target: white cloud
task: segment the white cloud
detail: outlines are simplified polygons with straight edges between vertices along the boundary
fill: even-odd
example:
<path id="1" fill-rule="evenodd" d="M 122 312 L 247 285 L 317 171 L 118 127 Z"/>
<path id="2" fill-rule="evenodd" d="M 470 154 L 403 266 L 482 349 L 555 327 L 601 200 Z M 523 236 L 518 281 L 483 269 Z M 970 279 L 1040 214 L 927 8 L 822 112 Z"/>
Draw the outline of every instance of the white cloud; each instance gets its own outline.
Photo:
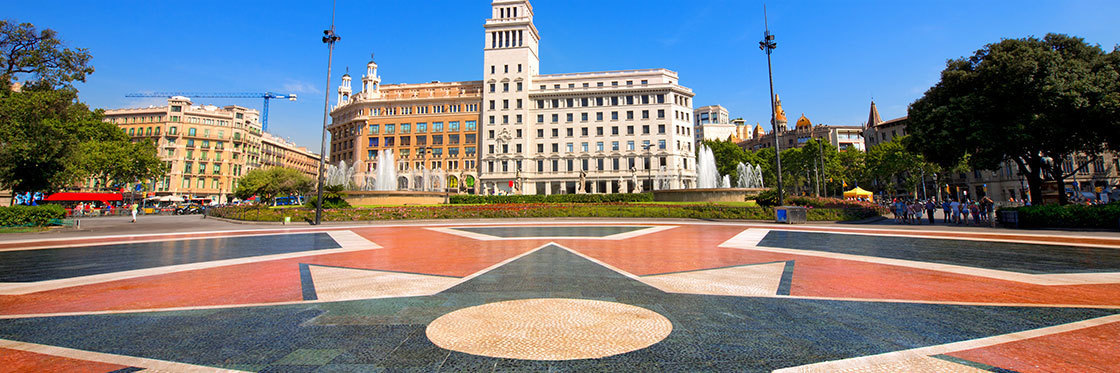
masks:
<path id="1" fill-rule="evenodd" d="M 284 93 L 311 94 L 317 94 L 322 92 L 321 90 L 317 89 L 315 85 L 306 82 L 294 80 L 289 79 L 283 86 Z"/>

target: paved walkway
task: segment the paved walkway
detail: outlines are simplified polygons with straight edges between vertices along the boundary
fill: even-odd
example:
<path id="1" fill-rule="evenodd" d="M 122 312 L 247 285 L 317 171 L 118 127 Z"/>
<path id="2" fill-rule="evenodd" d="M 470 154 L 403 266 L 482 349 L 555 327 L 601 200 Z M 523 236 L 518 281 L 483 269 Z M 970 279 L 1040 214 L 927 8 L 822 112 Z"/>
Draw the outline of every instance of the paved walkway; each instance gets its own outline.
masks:
<path id="1" fill-rule="evenodd" d="M 87 219 L 82 230 L 43 233 L 0 241 L 0 368 L 21 371 L 133 371 L 137 370 L 340 371 L 418 370 L 429 371 L 699 371 L 1120 371 L 1120 237 L 1110 232 L 997 231 L 983 228 L 839 224 L 783 225 L 755 222 L 624 219 L 576 219 L 339 223 L 319 227 L 236 224 L 193 216 L 149 216 L 134 224 L 123 218 Z"/>
<path id="2" fill-rule="evenodd" d="M 0 241 L 15 241 L 87 237 L 205 232 L 235 230 L 240 231 L 255 230 L 302 229 L 315 227 L 301 222 L 285 225 L 270 223 L 236 223 L 220 219 L 204 218 L 200 215 L 152 215 L 139 217 L 136 223 L 131 223 L 129 217 L 101 217 L 81 219 L 80 229 L 66 228 L 56 228 L 45 232 L 0 234 Z M 1120 231 L 1086 230 L 1033 230 L 950 225 L 940 223 L 915 225 L 895 223 L 892 218 L 877 221 L 858 223 L 832 223 L 812 222 L 802 226 L 830 226 L 892 230 L 982 233 L 1066 235 L 1097 237 L 1120 238 Z M 444 224 L 457 222 L 478 223 L 518 222 L 518 219 L 476 219 L 472 220 L 406 220 L 359 222 L 325 222 L 323 227 Z M 603 218 L 556 218 L 552 219 L 535 219 L 542 221 L 571 222 L 586 221 L 611 221 Z M 639 220 L 649 222 L 699 222 L 699 220 L 681 219 L 624 219 L 628 221 Z M 756 225 L 770 223 L 763 221 L 720 221 L 728 223 Z"/>

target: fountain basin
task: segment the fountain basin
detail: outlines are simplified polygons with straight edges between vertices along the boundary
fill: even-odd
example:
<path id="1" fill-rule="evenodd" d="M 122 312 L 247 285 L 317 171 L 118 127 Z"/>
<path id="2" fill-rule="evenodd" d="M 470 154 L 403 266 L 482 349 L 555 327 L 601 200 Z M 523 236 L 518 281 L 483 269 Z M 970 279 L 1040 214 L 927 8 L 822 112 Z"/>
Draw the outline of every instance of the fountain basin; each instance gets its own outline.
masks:
<path id="1" fill-rule="evenodd" d="M 653 195 L 654 201 L 663 202 L 743 202 L 754 198 L 767 188 L 698 188 L 696 189 L 682 189 L 660 190 L 653 191 Z"/>
<path id="2" fill-rule="evenodd" d="M 448 197 L 448 193 L 444 192 L 406 191 L 346 191 L 344 199 L 350 204 L 354 206 L 363 205 L 436 205 L 445 203 Z"/>

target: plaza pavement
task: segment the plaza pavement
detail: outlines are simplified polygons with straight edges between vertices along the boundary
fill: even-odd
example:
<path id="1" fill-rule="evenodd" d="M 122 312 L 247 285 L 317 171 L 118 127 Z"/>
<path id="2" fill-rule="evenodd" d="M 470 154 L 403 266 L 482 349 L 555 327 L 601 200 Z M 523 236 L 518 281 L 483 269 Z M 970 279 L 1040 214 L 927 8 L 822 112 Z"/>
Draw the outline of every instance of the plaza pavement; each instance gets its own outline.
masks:
<path id="1" fill-rule="evenodd" d="M 397 371 L 726 371 L 977 372 L 1120 371 L 1120 233 L 1099 231 L 1038 231 L 929 225 L 819 223 L 793 226 L 759 222 L 652 219 L 543 219 L 340 222 L 319 226 L 234 223 L 195 216 L 141 216 L 136 224 L 121 216 L 84 219 L 80 228 L 0 236 L 0 371 Z"/>

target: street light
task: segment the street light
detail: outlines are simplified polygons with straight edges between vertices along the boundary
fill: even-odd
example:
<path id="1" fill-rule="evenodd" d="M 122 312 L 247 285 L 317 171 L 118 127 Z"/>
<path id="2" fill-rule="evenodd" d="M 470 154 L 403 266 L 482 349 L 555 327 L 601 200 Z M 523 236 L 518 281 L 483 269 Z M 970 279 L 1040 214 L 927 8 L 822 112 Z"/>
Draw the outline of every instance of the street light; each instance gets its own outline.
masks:
<path id="1" fill-rule="evenodd" d="M 764 24 L 766 28 L 763 40 L 758 43 L 761 50 L 765 51 L 767 56 L 771 109 L 771 121 L 773 132 L 774 144 L 776 160 L 776 167 L 778 198 L 778 205 L 784 205 L 784 199 L 781 164 L 780 154 L 779 131 L 776 121 L 775 113 L 776 109 L 774 95 L 772 73 L 771 56 L 772 52 L 777 46 L 774 35 L 770 34 L 766 15 L 765 4 L 764 7 Z"/>
<path id="2" fill-rule="evenodd" d="M 652 163 L 651 150 L 654 145 L 653 143 L 648 143 L 641 146 L 646 150 L 647 154 L 647 163 L 646 161 L 647 174 L 650 184 L 650 191 L 654 190 L 654 183 L 652 179 Z"/>
<path id="3" fill-rule="evenodd" d="M 335 4 L 332 2 L 332 19 L 330 29 L 323 31 L 322 41 L 328 45 L 328 64 L 325 94 L 323 122 L 321 137 L 321 143 L 316 204 L 315 225 L 321 225 L 322 209 L 322 193 L 325 181 L 324 176 L 324 171 L 326 143 L 327 126 L 329 113 L 329 101 L 331 70 L 333 59 L 333 44 L 341 39 L 334 33 Z"/>

